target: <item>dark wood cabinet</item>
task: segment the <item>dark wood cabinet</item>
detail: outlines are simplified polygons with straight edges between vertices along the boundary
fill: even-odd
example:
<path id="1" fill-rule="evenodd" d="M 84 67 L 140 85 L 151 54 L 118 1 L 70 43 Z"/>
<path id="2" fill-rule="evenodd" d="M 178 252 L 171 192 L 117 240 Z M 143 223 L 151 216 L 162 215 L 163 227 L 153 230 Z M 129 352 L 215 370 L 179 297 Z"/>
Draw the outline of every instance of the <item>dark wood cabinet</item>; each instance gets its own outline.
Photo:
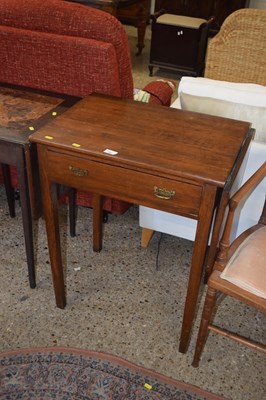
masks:
<path id="1" fill-rule="evenodd" d="M 212 15 L 216 18 L 211 30 L 213 33 L 217 32 L 227 16 L 238 9 L 248 7 L 249 5 L 249 0 L 156 0 L 155 7 L 155 11 L 158 11 L 162 9 L 165 9 L 167 13 L 183 15 L 200 18 L 209 19 Z"/>
<path id="2" fill-rule="evenodd" d="M 199 18 L 195 18 L 179 15 L 170 15 L 162 11 L 152 18 L 152 33 L 150 53 L 150 60 L 149 64 L 150 76 L 152 76 L 154 66 L 176 72 L 181 76 L 185 75 L 198 76 L 202 76 L 204 71 L 205 63 L 205 59 L 208 37 L 209 26 L 211 21 L 207 22 L 203 19 Z"/>

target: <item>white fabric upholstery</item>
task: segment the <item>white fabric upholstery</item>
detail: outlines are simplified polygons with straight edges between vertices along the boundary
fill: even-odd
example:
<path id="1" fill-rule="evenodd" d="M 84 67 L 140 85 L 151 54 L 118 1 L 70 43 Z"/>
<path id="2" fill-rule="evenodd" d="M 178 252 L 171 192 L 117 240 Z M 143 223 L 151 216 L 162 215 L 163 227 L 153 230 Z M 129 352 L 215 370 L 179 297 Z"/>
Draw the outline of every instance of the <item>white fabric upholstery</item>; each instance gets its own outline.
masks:
<path id="1" fill-rule="evenodd" d="M 261 85 L 248 83 L 238 83 L 221 81 L 200 77 L 182 77 L 182 78 L 178 87 L 178 96 L 182 93 L 189 93 L 187 94 L 198 96 L 224 100 L 229 100 L 237 103 L 255 106 L 261 106 L 266 107 L 266 87 Z"/>
<path id="2" fill-rule="evenodd" d="M 182 109 L 240 120 L 251 122 L 252 126 L 256 131 L 255 136 L 256 141 L 266 142 L 266 87 L 255 84 L 236 83 L 212 80 L 205 78 L 201 78 L 183 77 L 179 86 L 179 96 Z"/>

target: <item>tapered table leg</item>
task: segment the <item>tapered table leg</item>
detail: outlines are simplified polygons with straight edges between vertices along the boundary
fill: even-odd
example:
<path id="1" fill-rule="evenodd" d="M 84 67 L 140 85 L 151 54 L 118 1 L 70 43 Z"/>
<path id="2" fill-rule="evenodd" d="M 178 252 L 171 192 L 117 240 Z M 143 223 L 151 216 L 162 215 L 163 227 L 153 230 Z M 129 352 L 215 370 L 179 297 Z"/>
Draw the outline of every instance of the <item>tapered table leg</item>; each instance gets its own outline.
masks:
<path id="1" fill-rule="evenodd" d="M 102 200 L 102 196 L 101 196 L 97 194 L 93 194 L 93 251 L 98 252 L 100 252 L 102 248 L 102 233 L 103 217 Z"/>
<path id="2" fill-rule="evenodd" d="M 39 146 L 38 151 L 39 156 L 40 172 L 42 190 L 43 206 L 43 210 L 45 219 L 49 251 L 55 295 L 56 301 L 56 305 L 60 308 L 64 308 L 66 304 L 66 298 L 64 280 L 61 252 L 59 223 L 58 212 L 58 208 L 57 187 L 55 183 L 50 182 L 46 169 L 46 151 L 45 147 Z"/>
<path id="3" fill-rule="evenodd" d="M 17 172 L 19 181 L 20 197 L 22 216 L 25 244 L 26 253 L 28 269 L 29 281 L 31 289 L 36 287 L 35 263 L 34 256 L 33 235 L 32 220 L 31 207 L 29 193 L 27 175 L 25 164 L 24 148 L 19 147 L 16 148 Z"/>
<path id="4" fill-rule="evenodd" d="M 190 338 L 193 322 L 195 317 L 198 298 L 200 290 L 202 271 L 202 266 L 204 263 L 212 219 L 216 193 L 215 187 L 206 186 L 203 192 L 201 202 L 194 246 L 189 279 L 182 325 L 179 349 L 180 353 L 185 353 L 187 350 Z"/>

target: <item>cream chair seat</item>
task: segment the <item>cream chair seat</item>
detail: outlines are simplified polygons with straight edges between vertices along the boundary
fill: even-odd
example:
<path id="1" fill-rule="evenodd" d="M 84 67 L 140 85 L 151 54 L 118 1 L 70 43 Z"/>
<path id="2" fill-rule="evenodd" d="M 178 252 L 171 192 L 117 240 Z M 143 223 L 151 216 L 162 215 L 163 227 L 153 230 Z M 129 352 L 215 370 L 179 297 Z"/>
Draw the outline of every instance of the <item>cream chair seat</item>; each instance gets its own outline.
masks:
<path id="1" fill-rule="evenodd" d="M 232 332 L 232 328 L 225 329 L 225 322 L 224 317 L 219 326 L 213 322 L 214 310 L 219 306 L 221 295 L 227 295 L 253 307 L 259 311 L 266 313 L 266 278 L 265 274 L 266 266 L 265 262 L 266 256 L 266 201 L 263 200 L 264 205 L 261 216 L 258 223 L 245 231 L 235 240 L 231 244 L 230 237 L 230 233 L 235 212 L 239 204 L 241 204 L 258 183 L 266 176 L 266 161 L 256 172 L 237 192 L 231 199 L 229 203 L 229 211 L 217 258 L 214 264 L 214 270 L 211 275 L 208 282 L 208 286 L 195 352 L 194 359 L 192 365 L 197 368 L 201 354 L 206 341 L 209 330 L 246 345 L 256 350 L 263 351 L 266 355 L 266 348 L 265 344 L 257 342 L 236 332 Z"/>

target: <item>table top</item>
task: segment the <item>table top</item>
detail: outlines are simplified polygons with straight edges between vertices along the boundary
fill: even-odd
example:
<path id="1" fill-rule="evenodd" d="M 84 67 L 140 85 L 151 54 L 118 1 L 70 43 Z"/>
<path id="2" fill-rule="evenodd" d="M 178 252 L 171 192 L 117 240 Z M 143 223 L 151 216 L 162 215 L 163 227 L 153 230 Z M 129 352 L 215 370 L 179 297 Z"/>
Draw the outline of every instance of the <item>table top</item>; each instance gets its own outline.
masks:
<path id="1" fill-rule="evenodd" d="M 52 113 L 55 112 L 55 116 L 59 113 L 65 111 L 66 107 L 64 105 L 65 97 L 54 94 L 46 94 L 28 89 L 15 87 L 9 87 L 4 85 L 0 87 L 0 140 L 11 143 L 22 144 L 22 145 L 29 142 L 29 136 L 33 129 L 35 130 L 50 119 L 53 118 Z"/>
<path id="2" fill-rule="evenodd" d="M 180 110 L 102 95 L 91 95 L 79 102 L 30 136 L 30 141 L 56 148 L 66 152 L 76 153 L 79 157 L 87 155 L 92 160 L 162 176 L 169 178 L 212 184 L 219 187 L 224 187 L 232 172 L 236 161 L 241 155 L 241 150 L 249 144 L 252 134 L 249 123 L 213 116 Z"/>

